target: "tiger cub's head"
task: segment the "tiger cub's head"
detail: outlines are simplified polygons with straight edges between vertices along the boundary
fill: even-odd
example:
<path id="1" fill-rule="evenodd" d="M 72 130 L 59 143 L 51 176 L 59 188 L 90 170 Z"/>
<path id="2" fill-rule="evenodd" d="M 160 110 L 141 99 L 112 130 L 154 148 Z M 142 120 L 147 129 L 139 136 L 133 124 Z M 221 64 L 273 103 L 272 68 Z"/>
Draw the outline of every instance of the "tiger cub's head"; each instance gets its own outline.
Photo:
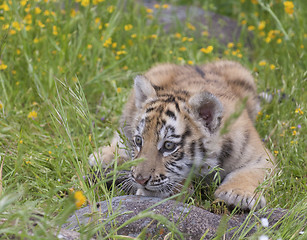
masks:
<path id="1" fill-rule="evenodd" d="M 131 180 L 135 189 L 138 189 L 137 194 L 149 196 L 167 197 L 179 192 L 185 179 L 187 178 L 193 166 L 199 171 L 206 172 L 211 168 L 217 165 L 215 153 L 216 144 L 215 144 L 220 126 L 223 112 L 223 107 L 219 100 L 213 95 L 207 92 L 203 92 L 192 94 L 187 91 L 165 91 L 163 88 L 154 86 L 143 76 L 137 76 L 135 80 L 134 93 L 137 112 L 136 116 L 132 125 L 132 157 L 145 159 L 131 169 Z"/>

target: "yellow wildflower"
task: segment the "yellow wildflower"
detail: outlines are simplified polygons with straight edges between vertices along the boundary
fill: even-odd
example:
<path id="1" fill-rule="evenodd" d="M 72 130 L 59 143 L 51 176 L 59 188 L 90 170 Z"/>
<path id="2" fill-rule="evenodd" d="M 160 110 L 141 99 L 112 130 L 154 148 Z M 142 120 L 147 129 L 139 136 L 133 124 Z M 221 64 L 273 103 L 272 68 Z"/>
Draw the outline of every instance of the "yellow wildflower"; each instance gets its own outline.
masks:
<path id="1" fill-rule="evenodd" d="M 116 8 L 112 5 L 108 7 L 107 10 L 109 13 L 112 13 L 115 9 Z"/>
<path id="2" fill-rule="evenodd" d="M 76 16 L 76 11 L 77 10 L 73 9 L 70 11 L 70 15 L 72 18 Z"/>
<path id="3" fill-rule="evenodd" d="M 43 14 L 45 16 L 49 16 L 50 15 L 50 11 L 46 10 L 45 10 Z"/>
<path id="4" fill-rule="evenodd" d="M 195 31 L 196 27 L 195 29 L 195 25 L 194 27 L 191 23 L 187 23 L 188 30 L 189 29 L 193 31 Z"/>
<path id="5" fill-rule="evenodd" d="M 260 37 L 264 37 L 265 36 L 265 32 L 264 31 L 260 31 L 259 34 Z"/>
<path id="6" fill-rule="evenodd" d="M 283 41 L 281 40 L 283 39 L 279 38 L 276 40 L 277 44 L 279 44 Z"/>
<path id="7" fill-rule="evenodd" d="M 3 107 L 3 105 L 0 101 L 0 111 Z"/>
<path id="8" fill-rule="evenodd" d="M 152 13 L 154 11 L 152 9 L 148 8 L 146 8 L 146 12 L 148 13 Z"/>
<path id="9" fill-rule="evenodd" d="M 149 37 L 152 39 L 156 39 L 157 37 L 157 35 L 155 34 L 153 34 Z"/>
<path id="10" fill-rule="evenodd" d="M 255 28 L 256 27 L 251 25 L 250 26 L 249 25 L 247 29 L 249 30 L 247 31 L 253 31 Z"/>
<path id="11" fill-rule="evenodd" d="M 258 26 L 258 30 L 260 30 L 260 31 L 264 29 L 266 25 L 266 22 L 265 21 L 261 21 Z"/>
<path id="12" fill-rule="evenodd" d="M 194 63 L 194 62 L 190 60 L 187 62 L 189 65 L 193 65 Z"/>
<path id="13" fill-rule="evenodd" d="M 258 0 L 251 0 L 252 4 L 258 4 Z"/>
<path id="14" fill-rule="evenodd" d="M 270 37 L 266 37 L 265 40 L 266 44 L 267 43 L 271 42 L 271 38 Z"/>
<path id="15" fill-rule="evenodd" d="M 279 152 L 278 151 L 274 151 L 275 156 L 277 156 L 277 155 Z"/>
<path id="16" fill-rule="evenodd" d="M 228 48 L 233 48 L 234 47 L 234 43 L 233 42 L 229 42 L 227 45 Z"/>
<path id="17" fill-rule="evenodd" d="M 2 26 L 2 30 L 5 30 L 9 28 L 9 24 L 5 24 Z"/>
<path id="18" fill-rule="evenodd" d="M 20 31 L 21 29 L 21 24 L 19 22 L 15 21 L 12 23 L 12 28 L 13 26 L 16 30 Z"/>
<path id="19" fill-rule="evenodd" d="M 287 14 L 292 15 L 294 11 L 294 5 L 292 1 L 286 1 L 282 4 L 284 4 L 284 9 Z"/>
<path id="20" fill-rule="evenodd" d="M 298 114 L 303 115 L 303 111 L 299 108 L 295 110 L 295 113 L 300 113 Z"/>
<path id="21" fill-rule="evenodd" d="M 49 156 L 52 152 L 53 151 L 48 151 Z"/>
<path id="22" fill-rule="evenodd" d="M 36 14 L 40 14 L 41 13 L 41 9 L 39 7 L 35 7 L 35 11 L 34 9 L 35 13 Z"/>
<path id="23" fill-rule="evenodd" d="M 298 133 L 294 130 L 293 132 L 292 132 L 293 137 L 294 136 Z"/>
<path id="24" fill-rule="evenodd" d="M 164 4 L 163 3 L 162 8 L 166 9 L 170 7 L 169 6 L 168 4 Z"/>
<path id="25" fill-rule="evenodd" d="M 39 19 L 38 22 L 39 27 L 44 28 L 45 27 L 45 23 L 44 25 Z"/>
<path id="26" fill-rule="evenodd" d="M 276 68 L 274 64 L 270 64 L 270 69 L 273 70 Z"/>
<path id="27" fill-rule="evenodd" d="M 83 193 L 82 191 L 78 191 L 74 193 L 74 196 L 76 207 L 79 208 L 86 202 L 86 198 Z"/>
<path id="28" fill-rule="evenodd" d="M 112 38 L 111 37 L 107 39 L 103 44 L 104 47 L 107 47 L 112 44 Z"/>
<path id="29" fill-rule="evenodd" d="M 266 65 L 266 61 L 264 60 L 263 60 L 259 62 L 259 66 L 265 66 Z"/>
<path id="30" fill-rule="evenodd" d="M 180 51 L 186 51 L 186 47 L 182 46 L 184 47 L 180 47 L 179 50 Z"/>
<path id="31" fill-rule="evenodd" d="M 131 24 L 128 24 L 124 26 L 124 30 L 127 31 L 131 30 L 133 27 Z"/>
<path id="32" fill-rule="evenodd" d="M 0 63 L 0 70 L 4 70 L 7 69 L 7 65 L 3 63 L 2 64 L 0 60 L 1 65 Z"/>
<path id="33" fill-rule="evenodd" d="M 90 44 L 88 44 L 87 47 L 88 49 L 92 49 L 92 45 Z"/>
<path id="34" fill-rule="evenodd" d="M 23 19 L 26 24 L 32 24 L 32 15 L 31 14 L 27 14 L 24 18 L 25 19 Z"/>
<path id="35" fill-rule="evenodd" d="M 57 27 L 54 25 L 53 28 L 53 35 L 56 35 L 54 36 L 58 35 Z"/>
<path id="36" fill-rule="evenodd" d="M 4 2 L 1 6 L 0 4 L 0 9 L 3 9 L 5 11 L 9 11 L 10 9 L 6 2 Z"/>
<path id="37" fill-rule="evenodd" d="M 20 2 L 21 6 L 25 6 L 27 2 L 27 0 L 21 0 Z"/>
<path id="38" fill-rule="evenodd" d="M 246 25 L 247 21 L 247 19 L 246 21 L 245 19 L 241 21 L 241 25 Z"/>
<path id="39" fill-rule="evenodd" d="M 159 9 L 160 7 L 160 5 L 158 4 L 156 4 L 155 3 L 154 8 Z"/>
<path id="40" fill-rule="evenodd" d="M 116 91 L 118 93 L 122 92 L 121 91 L 121 88 L 117 88 Z"/>
<path id="41" fill-rule="evenodd" d="M 23 140 L 20 140 L 19 143 L 22 144 L 23 144 Z"/>
<path id="42" fill-rule="evenodd" d="M 35 120 L 37 117 L 37 112 L 33 110 L 34 111 L 32 111 L 28 114 L 28 118 L 32 118 L 30 119 Z"/>
<path id="43" fill-rule="evenodd" d="M 207 54 L 212 52 L 214 48 L 212 47 L 214 46 L 209 46 L 206 48 L 201 48 L 200 51 Z"/>
<path id="44" fill-rule="evenodd" d="M 10 36 L 11 35 L 12 35 L 16 34 L 16 30 L 12 29 L 9 31 Z"/>
<path id="45" fill-rule="evenodd" d="M 117 51 L 116 54 L 118 55 L 122 55 L 128 53 L 124 50 L 120 50 L 122 51 Z"/>
<path id="46" fill-rule="evenodd" d="M 132 34 L 131 37 L 132 38 L 136 38 L 138 36 L 136 34 Z"/>
<path id="47" fill-rule="evenodd" d="M 175 37 L 179 39 L 181 38 L 181 34 L 177 32 L 176 34 L 175 32 Z"/>
<path id="48" fill-rule="evenodd" d="M 81 3 L 82 6 L 86 7 L 90 4 L 90 0 L 82 0 Z"/>
<path id="49" fill-rule="evenodd" d="M 207 31 L 203 31 L 202 34 L 204 36 L 209 36 L 209 32 Z"/>

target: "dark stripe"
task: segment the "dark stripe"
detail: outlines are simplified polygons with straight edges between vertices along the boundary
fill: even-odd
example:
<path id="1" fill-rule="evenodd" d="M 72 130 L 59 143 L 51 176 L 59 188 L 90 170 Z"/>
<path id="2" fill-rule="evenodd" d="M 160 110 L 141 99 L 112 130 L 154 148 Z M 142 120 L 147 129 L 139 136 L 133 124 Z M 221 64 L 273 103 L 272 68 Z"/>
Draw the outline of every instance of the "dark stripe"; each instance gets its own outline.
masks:
<path id="1" fill-rule="evenodd" d="M 177 165 L 176 162 L 171 162 L 170 165 L 176 168 L 181 171 L 182 171 L 182 167 Z"/>
<path id="2" fill-rule="evenodd" d="M 247 82 L 243 80 L 238 79 L 230 82 L 233 84 L 239 86 L 249 91 L 253 91 L 253 92 L 255 91 L 254 87 Z"/>
<path id="3" fill-rule="evenodd" d="M 168 137 L 175 138 L 181 138 L 181 136 L 176 134 L 172 134 Z"/>
<path id="4" fill-rule="evenodd" d="M 163 90 L 163 87 L 158 86 L 153 84 L 151 84 L 152 86 L 155 90 L 155 91 L 159 91 Z"/>
<path id="5" fill-rule="evenodd" d="M 199 75 L 203 78 L 205 77 L 205 73 L 197 66 L 195 66 L 195 69 Z"/>
<path id="6" fill-rule="evenodd" d="M 179 161 L 183 159 L 184 157 L 184 152 L 180 151 L 181 152 L 178 151 L 174 153 L 173 152 L 172 157 L 174 161 Z"/>
<path id="7" fill-rule="evenodd" d="M 153 107 L 149 107 L 151 108 L 146 109 L 146 113 L 148 113 L 154 111 L 156 109 Z"/>
<path id="8" fill-rule="evenodd" d="M 192 160 L 194 160 L 195 154 L 195 141 L 192 141 L 189 147 L 189 152 L 191 156 Z"/>
<path id="9" fill-rule="evenodd" d="M 246 149 L 247 144 L 249 143 L 250 135 L 249 131 L 247 129 L 244 134 L 244 138 L 243 143 L 240 150 L 240 154 L 243 155 Z"/>
<path id="10" fill-rule="evenodd" d="M 198 141 L 199 145 L 199 149 L 200 149 L 203 154 L 204 152 L 204 158 L 206 156 L 207 150 L 204 146 L 203 141 L 202 143 L 202 139 L 199 139 Z"/>
<path id="11" fill-rule="evenodd" d="M 170 164 L 165 164 L 165 167 L 168 171 L 173 173 L 177 175 L 177 176 L 181 176 L 182 175 L 178 173 L 172 169 L 168 166 Z"/>
<path id="12" fill-rule="evenodd" d="M 175 115 L 172 111 L 168 110 L 164 113 L 171 118 L 174 118 L 172 119 L 176 120 L 176 116 Z"/>
<path id="13" fill-rule="evenodd" d="M 175 132 L 175 128 L 172 126 L 168 125 L 166 128 L 166 132 L 170 131 L 172 134 Z"/>
<path id="14" fill-rule="evenodd" d="M 179 104 L 176 102 L 175 101 L 175 106 L 177 111 L 180 112 Z"/>
<path id="15" fill-rule="evenodd" d="M 257 159 L 256 163 L 260 163 L 262 159 L 262 156 L 261 156 Z"/>
<path id="16" fill-rule="evenodd" d="M 183 133 L 181 142 L 182 146 L 185 141 L 186 137 L 192 136 L 191 135 L 191 131 L 189 127 L 187 127 L 186 131 Z"/>
<path id="17" fill-rule="evenodd" d="M 231 157 L 233 150 L 233 140 L 230 138 L 226 138 L 223 143 L 221 151 L 218 157 L 218 160 L 221 167 L 223 167 L 223 163 Z"/>
<path id="18" fill-rule="evenodd" d="M 193 164 L 191 163 L 185 163 L 186 166 L 190 168 L 192 168 Z"/>

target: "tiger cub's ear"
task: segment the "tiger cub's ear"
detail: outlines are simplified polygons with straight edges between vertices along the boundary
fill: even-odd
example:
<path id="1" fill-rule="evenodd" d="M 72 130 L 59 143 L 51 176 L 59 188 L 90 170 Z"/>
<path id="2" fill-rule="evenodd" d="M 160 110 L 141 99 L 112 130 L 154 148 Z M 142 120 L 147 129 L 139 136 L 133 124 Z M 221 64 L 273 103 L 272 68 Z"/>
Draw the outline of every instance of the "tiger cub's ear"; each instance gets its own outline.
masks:
<path id="1" fill-rule="evenodd" d="M 135 100 L 135 104 L 137 108 L 141 108 L 147 99 L 156 95 L 155 89 L 153 87 L 149 81 L 149 80 L 146 79 L 145 76 L 141 75 L 137 75 L 134 79 L 134 84 Z"/>
<path id="2" fill-rule="evenodd" d="M 205 126 L 209 129 L 210 132 L 213 132 L 219 128 L 223 114 L 223 107 L 220 101 L 212 94 L 208 92 L 203 92 L 196 94 L 190 98 L 189 103 L 190 105 L 195 111 L 202 120 L 203 121 Z"/>

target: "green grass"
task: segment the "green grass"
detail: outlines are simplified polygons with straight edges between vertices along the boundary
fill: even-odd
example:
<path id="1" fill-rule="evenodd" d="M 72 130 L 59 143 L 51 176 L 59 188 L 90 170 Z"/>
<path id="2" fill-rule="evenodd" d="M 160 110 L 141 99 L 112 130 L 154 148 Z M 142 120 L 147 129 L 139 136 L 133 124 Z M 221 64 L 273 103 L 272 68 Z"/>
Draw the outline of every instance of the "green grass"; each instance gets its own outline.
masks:
<path id="1" fill-rule="evenodd" d="M 261 229 L 253 236 L 253 240 L 265 233 L 273 239 L 304 239 L 298 232 L 304 230 L 304 223 L 294 219 L 297 213 L 307 214 L 306 177 L 306 117 L 307 81 L 306 68 L 307 28 L 306 23 L 307 9 L 303 0 L 294 0 L 294 12 L 292 16 L 285 12 L 282 1 L 265 1 L 261 4 L 254 4 L 249 1 L 215 1 L 193 1 L 198 6 L 233 18 L 242 24 L 242 38 L 231 48 L 220 45 L 216 40 L 208 38 L 205 34 L 196 39 L 195 32 L 185 24 L 177 29 L 178 33 L 165 33 L 157 18 L 133 1 L 104 1 L 86 6 L 70 1 L 29 1 L 22 7 L 23 1 L 11 0 L 0 3 L 0 164 L 0 237 L 6 239 L 14 234 L 22 238 L 29 238 L 29 228 L 33 231 L 32 239 L 52 238 L 49 229 L 62 225 L 75 210 L 73 195 L 69 189 L 82 190 L 93 207 L 97 201 L 111 198 L 116 192 L 107 190 L 102 182 L 95 188 L 88 187 L 83 178 L 90 170 L 87 160 L 89 154 L 98 146 L 107 144 L 116 128 L 119 117 L 132 85 L 133 76 L 146 70 L 157 62 L 172 62 L 180 64 L 200 64 L 220 58 L 236 60 L 253 71 L 259 90 L 277 94 L 271 103 L 264 103 L 256 124 L 258 130 L 266 145 L 276 156 L 278 169 L 266 192 L 269 207 L 281 207 L 290 209 L 291 215 L 283 221 L 285 225 L 282 229 Z M 252 47 L 244 39 L 254 25 Z M 199 50 L 213 45 L 213 52 L 205 54 Z M 35 226 L 31 224 L 35 213 L 41 224 Z M 264 30 L 257 30 L 261 20 L 266 22 Z M 205 206 L 213 199 L 196 201 Z M 36 118 L 27 117 L 32 110 L 38 114 Z M 280 102 L 277 92 L 288 96 Z M 91 236 L 92 232 L 82 231 L 84 238 Z M 172 1 L 181 4 L 192 4 L 192 1 Z M 183 41 L 183 37 L 195 38 L 191 41 Z M 157 217 L 164 223 L 164 219 Z"/>

